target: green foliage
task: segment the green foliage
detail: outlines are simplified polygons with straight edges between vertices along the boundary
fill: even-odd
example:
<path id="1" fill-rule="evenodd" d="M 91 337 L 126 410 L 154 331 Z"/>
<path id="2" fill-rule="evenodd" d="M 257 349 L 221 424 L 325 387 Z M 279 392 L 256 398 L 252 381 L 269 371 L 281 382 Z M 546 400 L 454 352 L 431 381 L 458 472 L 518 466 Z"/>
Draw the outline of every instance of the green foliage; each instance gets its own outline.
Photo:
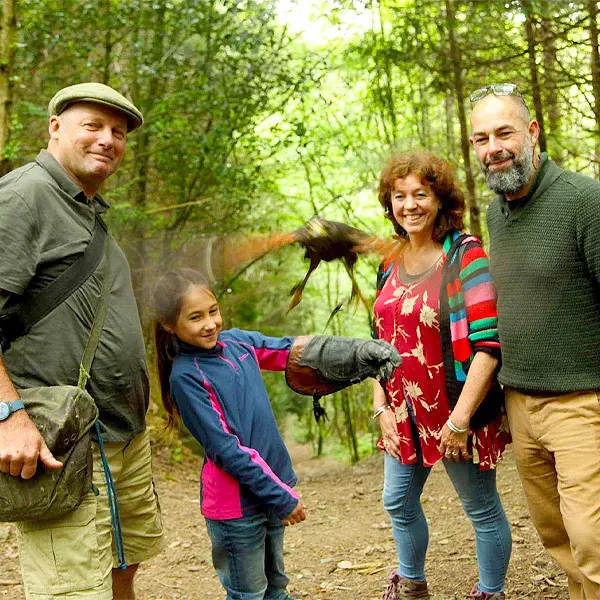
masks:
<path id="1" fill-rule="evenodd" d="M 356 462 L 373 454 L 375 450 L 378 438 L 376 433 L 372 432 L 364 432 L 357 437 L 357 459 L 350 462 Z M 348 461 L 349 459 L 348 448 L 334 438 L 329 442 L 329 448 L 327 453 L 340 460 Z"/>
<path id="2" fill-rule="evenodd" d="M 182 462 L 184 454 L 181 442 L 179 442 L 173 446 L 171 453 L 171 459 L 175 462 Z"/>
<path id="3" fill-rule="evenodd" d="M 399 0 L 298 0 L 288 18 L 282 18 L 281 1 L 263 0 L 20 0 L 13 83 L 12 134 L 7 153 L 15 167 L 33 158 L 47 140 L 47 102 L 60 87 L 87 80 L 104 81 L 128 96 L 143 110 L 147 124 L 129 137 L 125 161 L 103 192 L 113 205 L 106 218 L 130 259 L 137 297 L 150 343 L 148 301 L 155 275 L 178 263 L 203 268 L 207 245 L 229 244 L 232 236 L 291 231 L 316 214 L 388 237 L 392 232 L 376 199 L 377 178 L 382 164 L 393 149 L 423 146 L 450 159 L 461 180 L 467 181 L 456 111 L 467 99 L 455 98 L 445 1 Z M 492 82 L 515 81 L 535 107 L 525 23 L 532 25 L 549 151 L 563 166 L 591 174 L 597 171 L 600 152 L 600 82 L 594 80 L 592 65 L 593 38 L 588 3 L 553 0 L 452 0 L 454 33 L 461 56 L 460 78 L 466 92 Z M 308 266 L 297 246 L 281 249 L 234 273 L 218 273 L 215 285 L 228 326 L 255 329 L 274 336 L 316 333 L 369 336 L 368 309 L 345 306 L 326 327 L 332 309 L 350 296 L 350 280 L 340 264 L 324 264 L 312 275 L 299 306 L 287 315 L 290 288 L 302 279 Z M 330 420 L 317 428 L 312 417 L 311 400 L 291 393 L 280 373 L 264 375 L 279 423 L 285 428 L 293 415 L 294 435 L 312 443 L 316 452 L 344 452 L 353 461 L 372 451 L 377 437 L 371 418 L 370 386 L 366 383 L 324 400 Z M 369 303 L 373 300 L 377 258 L 359 260 L 356 277 Z M 492 197 L 478 177 L 475 194 L 483 211 Z M 175 442 L 172 459 L 181 455 Z"/>

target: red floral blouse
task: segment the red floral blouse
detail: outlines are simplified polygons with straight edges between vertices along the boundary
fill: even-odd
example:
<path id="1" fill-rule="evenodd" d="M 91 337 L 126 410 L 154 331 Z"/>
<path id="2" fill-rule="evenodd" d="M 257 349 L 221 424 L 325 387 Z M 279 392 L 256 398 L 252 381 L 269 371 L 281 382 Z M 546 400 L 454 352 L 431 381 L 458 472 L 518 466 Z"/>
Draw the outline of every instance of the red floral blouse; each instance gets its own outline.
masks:
<path id="1" fill-rule="evenodd" d="M 417 462 L 417 455 L 411 429 L 408 401 L 414 415 L 424 464 L 428 468 L 443 458 L 439 451 L 436 436 L 441 430 L 451 412 L 446 392 L 439 318 L 439 305 L 444 261 L 443 257 L 430 273 L 417 280 L 405 276 L 406 283 L 399 276 L 398 267 L 394 268 L 380 292 L 374 306 L 375 330 L 378 336 L 394 345 L 400 352 L 403 362 L 386 385 L 387 396 L 395 412 L 400 442 L 402 463 L 409 464 Z M 497 419 L 486 426 L 471 433 L 473 460 L 483 470 L 493 469 L 510 439 L 504 411 Z M 379 448 L 384 449 L 380 441 Z"/>

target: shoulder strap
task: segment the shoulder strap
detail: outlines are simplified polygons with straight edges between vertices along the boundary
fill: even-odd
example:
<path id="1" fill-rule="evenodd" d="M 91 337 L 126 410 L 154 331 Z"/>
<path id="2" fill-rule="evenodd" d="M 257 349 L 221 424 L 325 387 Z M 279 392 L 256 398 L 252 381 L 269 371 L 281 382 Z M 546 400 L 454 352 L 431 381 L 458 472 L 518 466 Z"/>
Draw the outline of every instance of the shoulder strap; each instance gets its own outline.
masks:
<path id="1" fill-rule="evenodd" d="M 460 251 L 463 246 L 466 239 L 473 236 L 464 233 L 457 236 L 452 243 L 449 248 L 446 255 L 446 261 L 448 265 L 452 265 L 454 261 L 458 258 L 459 269 L 462 257 Z"/>
<path id="2" fill-rule="evenodd" d="M 467 234 L 454 234 L 452 241 L 447 240 L 448 248 L 444 265 L 443 282 L 440 293 L 440 332 L 442 340 L 444 370 L 445 374 L 447 395 L 451 409 L 455 406 L 465 381 L 462 364 L 457 362 L 454 357 L 455 349 L 450 325 L 451 321 L 451 315 L 457 313 L 463 305 L 462 291 L 456 290 L 454 284 L 452 288 L 456 293 L 453 299 L 453 308 L 450 309 L 449 284 L 456 282 L 460 277 L 462 261 L 467 244 L 467 239 L 473 237 Z"/>
<path id="3" fill-rule="evenodd" d="M 378 295 L 381 291 L 391 273 L 394 266 L 394 263 L 391 261 L 387 263 L 385 261 L 380 264 L 378 270 L 376 284 L 376 294 Z"/>
<path id="4" fill-rule="evenodd" d="M 94 230 L 91 240 L 83 254 L 52 282 L 37 294 L 25 299 L 19 311 L 19 318 L 21 329 L 19 336 L 25 334 L 39 321 L 55 309 L 63 302 L 90 277 L 97 267 L 102 257 L 107 236 L 106 226 L 100 217 L 96 215 Z"/>
<path id="5" fill-rule="evenodd" d="M 111 284 L 110 262 L 108 248 L 109 238 L 106 234 L 104 243 L 105 265 L 101 294 L 96 312 L 80 366 L 78 385 L 79 389 L 84 389 L 90 374 L 91 367 L 100 338 L 106 317 Z"/>

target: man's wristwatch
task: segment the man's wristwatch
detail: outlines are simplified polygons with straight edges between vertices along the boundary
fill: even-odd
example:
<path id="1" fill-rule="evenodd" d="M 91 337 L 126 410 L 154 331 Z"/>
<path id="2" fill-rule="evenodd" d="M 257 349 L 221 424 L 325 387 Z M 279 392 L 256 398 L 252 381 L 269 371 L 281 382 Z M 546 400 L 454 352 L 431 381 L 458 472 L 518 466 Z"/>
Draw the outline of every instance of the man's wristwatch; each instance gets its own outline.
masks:
<path id="1" fill-rule="evenodd" d="M 0 401 L 0 422 L 5 420 L 13 413 L 19 410 L 24 409 L 24 405 L 23 400 L 19 398 L 19 399 L 12 401 Z"/>

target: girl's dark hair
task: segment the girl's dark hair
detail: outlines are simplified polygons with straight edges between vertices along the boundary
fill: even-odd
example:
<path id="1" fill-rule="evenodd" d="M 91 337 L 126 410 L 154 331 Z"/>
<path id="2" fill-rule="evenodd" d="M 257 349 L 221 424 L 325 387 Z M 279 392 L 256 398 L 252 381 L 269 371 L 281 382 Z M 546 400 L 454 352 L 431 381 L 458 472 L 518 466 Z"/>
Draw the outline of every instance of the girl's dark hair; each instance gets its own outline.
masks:
<path id="1" fill-rule="evenodd" d="M 179 422 L 181 416 L 178 409 L 171 396 L 169 379 L 171 374 L 173 361 L 177 354 L 177 337 L 165 329 L 164 325 L 174 327 L 179 316 L 185 295 L 191 287 L 200 286 L 213 293 L 208 280 L 200 273 L 192 269 L 179 269 L 169 271 L 162 276 L 155 285 L 152 300 L 155 322 L 155 342 L 158 372 L 161 391 L 162 402 L 168 417 L 167 428 L 169 429 Z"/>
<path id="2" fill-rule="evenodd" d="M 464 227 L 463 217 L 466 209 L 464 196 L 456 181 L 453 169 L 447 161 L 425 150 L 411 150 L 394 154 L 383 168 L 380 178 L 378 194 L 379 200 L 384 209 L 385 217 L 391 221 L 397 234 L 403 238 L 407 238 L 407 233 L 398 223 L 394 217 L 392 209 L 391 193 L 397 179 L 405 178 L 410 175 L 415 175 L 428 184 L 441 204 L 436 220 L 433 233 L 433 239 L 441 244 L 449 231 L 454 230 L 462 231 Z"/>

